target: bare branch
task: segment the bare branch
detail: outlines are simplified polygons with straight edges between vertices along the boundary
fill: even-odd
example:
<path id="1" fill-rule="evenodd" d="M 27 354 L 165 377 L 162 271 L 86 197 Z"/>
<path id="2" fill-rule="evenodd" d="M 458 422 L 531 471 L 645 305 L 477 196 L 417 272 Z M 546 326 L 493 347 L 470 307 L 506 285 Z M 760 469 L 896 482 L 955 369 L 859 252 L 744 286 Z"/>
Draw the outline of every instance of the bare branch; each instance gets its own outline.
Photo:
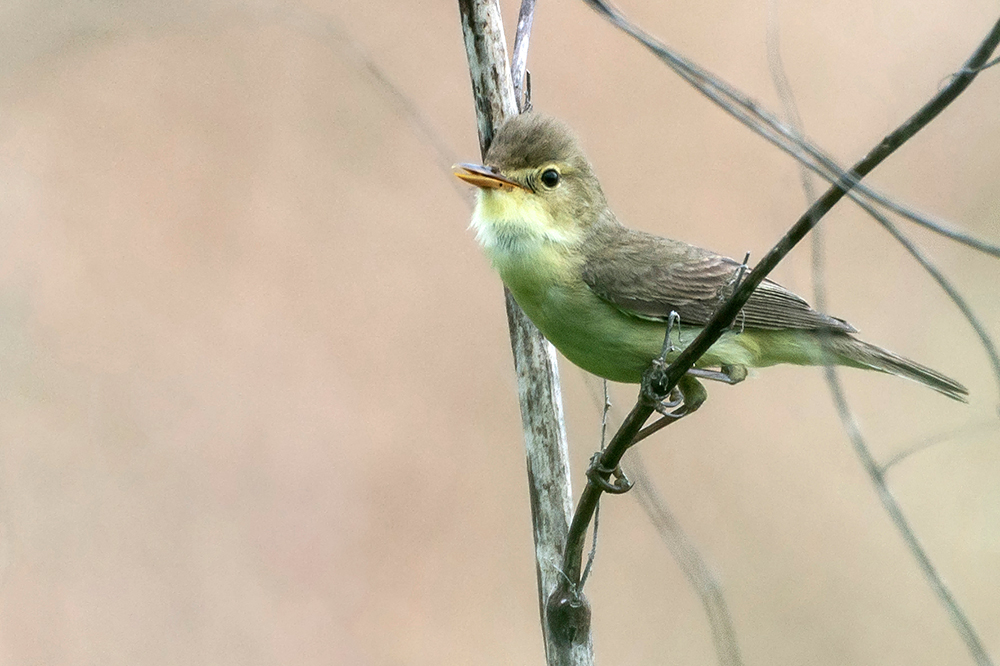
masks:
<path id="1" fill-rule="evenodd" d="M 555 351 L 518 307 L 509 291 L 505 289 L 508 318 L 518 384 L 527 458 L 529 487 L 535 543 L 540 610 L 548 664 L 581 666 L 593 663 L 588 605 L 579 597 L 567 599 L 561 604 L 553 604 L 554 593 L 561 581 L 557 563 L 561 561 L 565 537 L 572 509 L 567 445 Z M 502 123 L 518 113 L 497 0 L 458 0 L 476 105 L 481 149 L 484 158 L 495 132 Z M 522 39 L 522 59 L 526 58 L 527 34 L 525 29 Z M 530 15 L 525 24 L 530 27 Z"/>
<path id="2" fill-rule="evenodd" d="M 496 129 L 505 121 L 517 115 L 518 111 L 515 99 L 499 6 L 497 0 L 459 0 L 463 32 L 477 113 L 481 153 L 485 157 Z"/>
<path id="3" fill-rule="evenodd" d="M 512 62 L 512 76 L 516 99 L 519 109 L 524 112 L 527 106 L 527 91 L 525 87 L 525 83 L 527 68 L 527 57 L 534 12 L 535 0 L 522 0 L 515 37 Z"/>
<path id="4" fill-rule="evenodd" d="M 870 451 L 846 399 L 835 368 L 827 365 L 824 373 L 843 427 L 894 525 L 947 612 L 970 653 L 980 666 L 988 666 L 992 663 L 981 641 L 966 614 L 932 564 L 887 485 L 884 474 L 886 466 L 879 467 Z M 1000 365 L 992 341 L 963 298 L 943 275 L 896 226 L 866 201 L 855 201 L 894 236 L 935 279 L 949 295 L 979 334 L 1000 378 Z M 772 14 L 769 21 L 768 40 L 768 52 L 773 81 L 787 113 L 796 131 L 801 131 L 802 123 L 792 91 L 785 74 L 779 51 L 777 20 Z M 823 265 L 822 237 L 819 233 L 813 235 L 813 276 L 817 305 L 822 306 L 826 301 Z M 810 176 L 806 168 L 800 168 L 800 174 L 808 204 L 814 197 Z"/>
<path id="5" fill-rule="evenodd" d="M 597 552 L 600 514 L 600 504 L 595 508 L 592 532 L 592 544 L 580 581 L 580 588 L 584 587 L 593 567 Z M 600 437 L 600 452 L 606 448 L 608 418 L 612 406 L 608 389 L 608 379 L 602 379 L 603 395 L 602 415 Z"/>
<path id="6" fill-rule="evenodd" d="M 987 432 L 995 433 L 997 428 L 996 419 L 991 419 L 970 424 L 933 435 L 915 443 L 910 444 L 881 464 L 881 470 L 884 475 L 893 467 L 917 453 L 932 447 L 938 444 L 956 439 L 960 436 L 964 436 Z"/>
<path id="7" fill-rule="evenodd" d="M 893 201 L 864 184 L 840 167 L 832 158 L 763 108 L 748 96 L 674 51 L 632 23 L 618 10 L 602 0 L 583 0 L 614 25 L 638 41 L 686 81 L 747 127 L 793 157 L 832 184 L 843 181 L 856 189 L 857 193 L 930 230 L 996 257 L 1000 257 L 1000 245 L 981 240 Z M 950 89 L 959 79 L 970 80 L 984 67 L 980 64 L 972 65 L 966 63 L 953 77 L 945 89 Z"/>
<path id="8" fill-rule="evenodd" d="M 927 554 L 888 487 L 884 474 L 872 455 L 849 408 L 838 376 L 832 367 L 825 367 L 825 373 L 842 423 L 866 472 L 872 481 L 883 506 L 924 576 L 948 613 L 958 633 L 978 666 L 992 666 L 993 663 L 976 631 Z"/>
<path id="9" fill-rule="evenodd" d="M 629 459 L 630 473 L 635 476 L 638 501 L 650 519 L 661 538 L 667 546 L 681 570 L 700 598 L 706 613 L 718 659 L 721 666 L 741 666 L 742 659 L 731 614 L 722 592 L 722 587 L 702 556 L 668 508 L 648 474 L 641 456 L 636 451 Z"/>

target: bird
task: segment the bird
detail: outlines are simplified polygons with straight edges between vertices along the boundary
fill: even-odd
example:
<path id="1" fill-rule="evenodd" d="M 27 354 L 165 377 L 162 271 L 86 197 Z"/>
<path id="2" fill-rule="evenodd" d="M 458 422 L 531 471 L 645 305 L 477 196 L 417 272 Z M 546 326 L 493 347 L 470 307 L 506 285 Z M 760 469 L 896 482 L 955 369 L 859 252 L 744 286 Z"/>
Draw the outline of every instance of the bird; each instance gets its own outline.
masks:
<path id="1" fill-rule="evenodd" d="M 744 263 L 694 245 L 626 227 L 618 221 L 575 134 L 561 120 L 531 110 L 508 120 L 497 130 L 482 164 L 464 163 L 454 166 L 454 175 L 478 189 L 470 226 L 480 246 L 522 310 L 564 357 L 587 372 L 615 382 L 639 383 L 654 359 L 671 360 L 690 344 L 733 290 L 747 268 Z M 753 292 L 732 325 L 697 361 L 677 386 L 688 412 L 698 408 L 708 396 L 699 379 L 715 379 L 734 385 L 748 376 L 748 370 L 781 364 L 846 366 L 882 372 L 913 380 L 955 400 L 967 403 L 968 390 L 960 383 L 932 369 L 860 339 L 855 328 L 845 320 L 815 311 L 802 297 L 766 278 Z"/>

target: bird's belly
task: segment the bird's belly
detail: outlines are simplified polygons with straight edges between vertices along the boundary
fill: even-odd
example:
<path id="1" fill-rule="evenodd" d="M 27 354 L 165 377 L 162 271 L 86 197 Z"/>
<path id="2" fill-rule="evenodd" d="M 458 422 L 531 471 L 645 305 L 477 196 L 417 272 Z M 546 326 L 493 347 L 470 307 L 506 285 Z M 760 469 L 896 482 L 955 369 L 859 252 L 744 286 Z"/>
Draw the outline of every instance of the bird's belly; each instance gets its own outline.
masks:
<path id="1" fill-rule="evenodd" d="M 627 316 L 599 299 L 591 293 L 580 290 L 557 289 L 549 290 L 542 302 L 525 306 L 526 312 L 544 334 L 568 360 L 589 372 L 614 381 L 637 382 L 641 380 L 642 372 L 659 353 L 663 342 L 665 328 L 657 323 L 640 320 Z"/>
<path id="2" fill-rule="evenodd" d="M 567 359 L 587 371 L 613 381 L 639 383 L 643 373 L 661 352 L 666 331 L 665 323 L 637 318 L 626 314 L 597 297 L 585 286 L 551 285 L 541 290 L 511 290 L 520 306 L 541 331 Z M 723 364 L 755 365 L 752 351 L 735 334 L 727 333 L 695 364 L 700 367 L 717 367 Z M 702 328 L 681 325 L 673 329 L 672 338 L 675 350 L 667 356 L 671 360 L 696 337 Z"/>
<path id="3" fill-rule="evenodd" d="M 644 372 L 662 351 L 666 329 L 664 322 L 638 318 L 625 313 L 596 296 L 582 280 L 574 279 L 579 269 L 562 254 L 545 246 L 512 248 L 492 248 L 490 255 L 503 280 L 522 309 L 541 331 L 568 360 L 589 372 L 613 381 L 639 383 Z M 748 331 L 742 334 L 727 331 L 695 364 L 699 367 L 718 367 L 723 364 L 758 366 L 759 342 Z M 671 334 L 675 350 L 666 357 L 671 360 L 697 336 L 702 327 L 683 325 L 683 321 Z"/>

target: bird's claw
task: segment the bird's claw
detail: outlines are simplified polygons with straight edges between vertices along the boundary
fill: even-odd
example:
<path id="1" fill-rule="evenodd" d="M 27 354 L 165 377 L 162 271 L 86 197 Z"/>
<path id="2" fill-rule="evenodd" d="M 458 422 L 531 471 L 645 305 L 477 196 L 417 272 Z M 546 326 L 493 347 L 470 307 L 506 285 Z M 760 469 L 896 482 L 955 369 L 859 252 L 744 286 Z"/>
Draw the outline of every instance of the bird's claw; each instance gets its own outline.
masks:
<path id="1" fill-rule="evenodd" d="M 681 406 L 684 402 L 684 397 L 680 390 L 675 386 L 671 391 L 668 398 L 659 402 L 656 407 L 656 411 L 664 414 L 663 410 L 672 409 Z"/>
<path id="2" fill-rule="evenodd" d="M 633 487 L 633 483 L 625 474 L 619 465 L 613 469 L 609 469 L 602 466 L 600 462 L 601 452 L 596 452 L 592 458 L 586 474 L 589 481 L 604 492 L 611 494 L 622 494 L 629 491 Z M 609 477 L 614 477 L 613 483 Z"/>
<path id="3" fill-rule="evenodd" d="M 668 402 L 664 401 L 659 403 L 654 407 L 655 411 L 665 417 L 676 420 L 686 415 L 692 411 L 684 402 L 682 397 L 680 400 Z"/>

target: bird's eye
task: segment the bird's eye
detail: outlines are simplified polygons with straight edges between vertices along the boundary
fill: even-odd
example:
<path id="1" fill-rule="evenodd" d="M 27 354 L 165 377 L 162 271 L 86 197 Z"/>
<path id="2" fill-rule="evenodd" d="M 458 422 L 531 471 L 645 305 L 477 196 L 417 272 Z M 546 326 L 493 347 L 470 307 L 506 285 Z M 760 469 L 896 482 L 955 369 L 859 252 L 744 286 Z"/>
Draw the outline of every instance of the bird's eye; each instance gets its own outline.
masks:
<path id="1" fill-rule="evenodd" d="M 557 186 L 560 180 L 560 174 L 556 169 L 550 168 L 542 172 L 540 179 L 544 186 L 551 189 Z"/>

